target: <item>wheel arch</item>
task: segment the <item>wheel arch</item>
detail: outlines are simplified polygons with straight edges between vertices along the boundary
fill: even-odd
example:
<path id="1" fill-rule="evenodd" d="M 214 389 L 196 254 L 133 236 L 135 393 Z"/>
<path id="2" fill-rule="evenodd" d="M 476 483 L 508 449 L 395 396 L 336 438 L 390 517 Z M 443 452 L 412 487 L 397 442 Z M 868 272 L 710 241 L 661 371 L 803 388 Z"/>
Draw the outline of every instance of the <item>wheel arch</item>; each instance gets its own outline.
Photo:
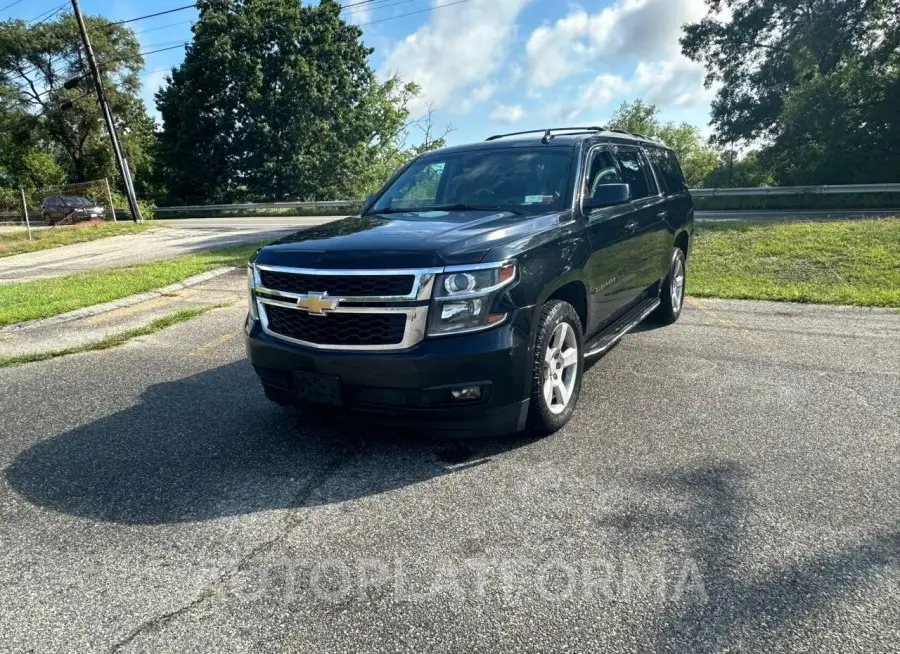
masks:
<path id="1" fill-rule="evenodd" d="M 569 280 L 561 280 L 547 295 L 537 308 L 539 313 L 543 305 L 552 300 L 559 300 L 567 302 L 574 308 L 580 319 L 583 333 L 587 333 L 589 304 L 587 288 L 581 279 L 573 279 Z"/>
<path id="2" fill-rule="evenodd" d="M 690 245 L 690 237 L 687 229 L 683 229 L 676 233 L 673 245 L 683 251 L 686 261 L 688 257 Z"/>

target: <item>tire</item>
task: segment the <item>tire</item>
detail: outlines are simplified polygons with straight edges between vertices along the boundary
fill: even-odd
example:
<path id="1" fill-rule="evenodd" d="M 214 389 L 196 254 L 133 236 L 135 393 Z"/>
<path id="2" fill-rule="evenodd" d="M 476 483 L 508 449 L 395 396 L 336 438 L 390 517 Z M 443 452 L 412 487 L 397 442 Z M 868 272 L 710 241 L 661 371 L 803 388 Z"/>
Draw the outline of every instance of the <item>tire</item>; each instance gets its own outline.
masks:
<path id="1" fill-rule="evenodd" d="M 528 424 L 529 430 L 540 435 L 545 435 L 558 431 L 569 421 L 575 410 L 580 393 L 584 369 L 584 353 L 581 321 L 575 309 L 567 302 L 552 300 L 543 307 L 538 322 L 532 371 L 532 388 L 530 398 Z"/>
<path id="2" fill-rule="evenodd" d="M 683 250 L 674 248 L 670 257 L 669 271 L 663 283 L 660 295 L 660 305 L 650 317 L 654 322 L 664 325 L 672 324 L 677 321 L 681 314 L 684 302 L 686 275 L 686 262 Z"/>
<path id="3" fill-rule="evenodd" d="M 291 406 L 295 405 L 293 395 L 290 391 L 265 384 L 263 384 L 264 391 L 267 398 L 271 401 L 281 406 Z"/>

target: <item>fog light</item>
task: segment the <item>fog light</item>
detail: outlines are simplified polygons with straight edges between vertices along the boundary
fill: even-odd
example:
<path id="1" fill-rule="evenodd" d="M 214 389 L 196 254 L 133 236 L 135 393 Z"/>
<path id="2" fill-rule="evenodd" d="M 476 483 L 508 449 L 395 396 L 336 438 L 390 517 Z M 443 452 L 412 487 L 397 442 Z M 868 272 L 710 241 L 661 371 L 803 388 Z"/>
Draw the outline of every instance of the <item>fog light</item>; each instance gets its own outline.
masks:
<path id="1" fill-rule="evenodd" d="M 456 400 L 476 400 L 482 398 L 482 390 L 480 386 L 469 386 L 451 389 L 451 395 Z"/>

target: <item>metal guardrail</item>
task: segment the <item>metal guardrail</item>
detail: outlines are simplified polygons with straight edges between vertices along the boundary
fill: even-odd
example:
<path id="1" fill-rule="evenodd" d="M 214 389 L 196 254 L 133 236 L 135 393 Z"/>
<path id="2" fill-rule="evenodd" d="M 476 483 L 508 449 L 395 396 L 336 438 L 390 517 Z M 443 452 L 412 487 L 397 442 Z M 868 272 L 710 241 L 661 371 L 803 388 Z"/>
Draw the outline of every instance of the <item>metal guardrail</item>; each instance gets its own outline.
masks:
<path id="1" fill-rule="evenodd" d="M 362 205 L 363 200 L 314 201 L 292 202 L 253 203 L 212 205 L 199 205 L 168 207 L 157 207 L 154 211 L 167 212 L 215 211 L 240 211 L 270 209 L 290 209 L 307 208 L 315 210 L 319 208 L 323 209 Z"/>
<path id="2" fill-rule="evenodd" d="M 727 197 L 750 196 L 846 194 L 883 193 L 900 193 L 900 182 L 879 184 L 830 185 L 779 187 L 733 188 L 708 188 L 690 189 L 693 197 Z M 201 205 L 166 207 L 157 207 L 155 211 L 161 213 L 233 211 L 249 211 L 279 209 L 295 210 L 300 209 L 313 211 L 343 207 L 354 207 L 363 204 L 363 199 L 355 200 L 285 202 L 232 204 L 218 205 Z"/>
<path id="3" fill-rule="evenodd" d="M 800 195 L 851 194 L 878 193 L 900 193 L 900 184 L 885 183 L 883 184 L 826 185 L 783 187 L 719 188 L 707 188 L 691 189 L 691 194 L 695 197 L 732 197 L 743 196 Z"/>

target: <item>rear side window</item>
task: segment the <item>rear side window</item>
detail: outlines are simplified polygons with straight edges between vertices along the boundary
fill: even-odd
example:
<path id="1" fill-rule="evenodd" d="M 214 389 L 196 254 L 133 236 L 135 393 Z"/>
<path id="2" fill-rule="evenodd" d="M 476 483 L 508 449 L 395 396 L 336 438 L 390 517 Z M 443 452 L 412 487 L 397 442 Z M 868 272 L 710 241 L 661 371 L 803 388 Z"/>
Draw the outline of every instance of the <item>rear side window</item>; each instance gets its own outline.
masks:
<path id="1" fill-rule="evenodd" d="M 676 155 L 671 151 L 653 148 L 650 152 L 653 163 L 657 168 L 666 187 L 669 194 L 675 194 L 687 190 L 687 185 L 681 168 Z"/>
<path id="2" fill-rule="evenodd" d="M 615 155 L 618 161 L 623 181 L 630 185 L 632 197 L 635 200 L 652 196 L 656 193 L 655 185 L 648 178 L 649 171 L 639 150 L 628 148 L 617 148 Z"/>

